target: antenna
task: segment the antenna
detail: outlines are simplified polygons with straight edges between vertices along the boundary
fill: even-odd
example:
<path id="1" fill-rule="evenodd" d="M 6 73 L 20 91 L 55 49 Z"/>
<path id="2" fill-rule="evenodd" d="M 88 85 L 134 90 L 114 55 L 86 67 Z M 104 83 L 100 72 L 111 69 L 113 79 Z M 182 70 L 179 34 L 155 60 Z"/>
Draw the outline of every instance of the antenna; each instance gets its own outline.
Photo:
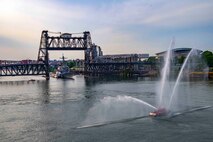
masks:
<path id="1" fill-rule="evenodd" d="M 66 58 L 67 60 L 67 57 L 64 57 L 64 53 L 62 53 L 62 57 L 59 59 L 62 59 L 63 64 L 65 61 Z"/>

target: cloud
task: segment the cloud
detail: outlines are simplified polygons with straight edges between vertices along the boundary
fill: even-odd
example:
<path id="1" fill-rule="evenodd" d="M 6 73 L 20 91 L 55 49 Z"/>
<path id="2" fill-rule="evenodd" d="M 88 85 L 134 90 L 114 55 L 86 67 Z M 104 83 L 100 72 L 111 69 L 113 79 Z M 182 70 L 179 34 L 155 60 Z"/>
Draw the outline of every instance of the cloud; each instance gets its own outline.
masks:
<path id="1" fill-rule="evenodd" d="M 106 5 L 104 5 L 97 9 L 91 9 L 88 14 L 91 19 L 98 24 L 103 25 L 105 24 L 113 26 L 128 25 L 139 25 L 158 26 L 156 27 L 165 26 L 171 27 L 190 26 L 196 24 L 196 25 L 203 24 L 207 22 L 212 22 L 213 19 L 210 13 L 213 13 L 213 1 L 199 1 L 195 0 L 181 1 L 176 1 L 160 0 L 156 1 L 150 0 L 151 1 L 137 0 L 130 0 L 128 1 L 122 1 L 119 3 L 113 3 Z"/>
<path id="2" fill-rule="evenodd" d="M 142 36 L 145 38 L 151 36 L 150 39 L 158 38 L 161 39 L 166 36 L 169 44 L 171 37 L 175 35 L 189 34 L 185 32 L 194 32 L 191 30 L 199 28 L 204 29 L 208 26 L 211 26 L 213 23 L 213 17 L 209 14 L 213 12 L 213 1 L 202 1 L 197 0 L 179 1 L 173 1 L 161 0 L 155 1 L 151 0 L 147 1 L 141 0 L 130 0 L 128 1 L 122 1 L 119 3 L 113 3 L 96 8 L 95 10 L 91 8 L 88 14 L 92 23 L 95 30 L 110 28 L 111 32 L 109 33 L 112 39 L 114 33 L 122 30 L 121 34 L 128 34 L 133 39 L 132 42 L 137 42 L 138 36 Z M 106 34 L 102 33 L 105 37 Z"/>
<path id="3" fill-rule="evenodd" d="M 168 46 L 172 36 L 178 35 L 180 38 L 184 38 L 179 45 L 184 44 L 193 39 L 196 33 L 196 39 L 200 38 L 198 45 L 208 45 L 209 48 L 212 43 L 208 40 L 202 40 L 201 35 L 207 36 L 207 34 L 200 34 L 204 29 L 207 33 L 211 31 L 206 30 L 206 27 L 213 27 L 213 16 L 209 13 L 213 13 L 213 1 L 207 0 L 201 2 L 200 0 L 175 1 L 161 0 L 130 0 L 114 1 L 114 0 L 98 2 L 92 1 L 88 2 L 82 1 L 74 1 L 40 0 L 19 0 L 18 2 L 15 0 L 11 0 L 10 3 L 14 3 L 10 12 L 6 13 L 0 12 L 0 36 L 1 37 L 9 38 L 10 40 L 6 40 L 0 44 L 2 44 L 13 47 L 17 42 L 22 43 L 30 48 L 36 56 L 39 47 L 40 35 L 42 30 L 46 30 L 59 32 L 82 32 L 86 30 L 91 31 L 93 42 L 101 46 L 106 54 L 115 53 L 148 52 L 154 53 L 166 49 Z M 201 29 L 201 31 L 195 33 L 195 29 Z M 1 11 L 3 6 L 0 4 L 0 11 Z M 52 57 L 58 58 L 59 54 Z M 77 58 L 77 54 L 73 58 Z"/>
<path id="4" fill-rule="evenodd" d="M 0 48 L 1 46 L 4 47 L 8 47 L 13 48 L 26 46 L 26 43 L 25 43 L 18 41 L 15 39 L 10 38 L 6 37 L 0 36 Z"/>
<path id="5" fill-rule="evenodd" d="M 193 26 L 197 25 L 204 24 L 207 22 L 213 23 L 213 17 L 209 14 L 213 12 L 213 2 L 212 4 L 208 3 L 187 3 L 189 4 L 181 5 L 180 4 L 175 7 L 173 6 L 175 5 L 169 5 L 160 9 L 152 14 L 152 15 L 144 20 L 142 20 L 142 23 L 147 24 L 158 26 L 176 27 L 185 26 Z"/>
<path id="6" fill-rule="evenodd" d="M 67 27 L 72 27 L 72 22 L 73 21 L 77 21 L 84 18 L 86 13 L 86 8 L 78 6 L 72 5 L 64 5 L 60 3 L 55 3 L 49 0 L 45 1 L 37 0 L 39 1 L 31 0 L 21 0 L 18 2 L 14 0 L 9 1 L 11 2 L 5 2 L 4 5 L 0 5 L 0 20 L 1 18 L 0 27 L 0 45 L 3 50 L 4 48 L 4 53 L 9 53 L 9 50 L 15 53 L 19 53 L 17 50 L 21 48 L 26 48 L 26 54 L 30 55 L 29 57 L 35 58 L 37 55 L 39 47 L 41 31 L 44 30 L 63 31 L 65 32 L 72 31 L 74 32 L 78 30 L 79 26 L 73 26 L 77 28 L 75 30 L 71 30 L 72 28 L 68 30 Z M 13 6 L 12 8 L 5 4 L 12 4 Z M 13 56 L 18 58 L 21 56 L 13 54 Z M 5 6 L 9 7 L 3 10 L 3 8 L 1 8 Z M 80 11 L 81 7 L 84 9 Z M 10 50 L 11 47 L 14 50 Z M 10 56 L 10 54 L 7 55 Z M 0 57 L 3 58 L 3 56 Z"/>
<path id="7" fill-rule="evenodd" d="M 36 58 L 38 52 L 38 48 L 32 48 L 32 45 L 27 42 L 25 42 L 21 40 L 19 42 L 19 40 L 8 37 L 0 36 L 0 42 L 1 58 L 4 59 L 36 59 L 37 57 Z"/>
<path id="8" fill-rule="evenodd" d="M 196 42 L 199 48 L 204 48 L 208 43 L 208 47 L 213 43 L 209 40 L 206 40 L 209 31 L 206 29 L 213 28 L 213 16 L 209 13 L 213 13 L 213 1 L 202 1 L 197 0 L 179 1 L 170 1 L 164 0 L 152 1 L 154 0 L 146 1 L 133 0 L 129 1 L 123 1 L 120 3 L 116 3 L 109 5 L 104 6 L 98 9 L 94 13 L 93 18 L 98 16 L 97 20 L 98 28 L 111 27 L 110 32 L 103 34 L 108 40 L 103 46 L 111 49 L 105 49 L 111 52 L 116 50 L 116 49 L 120 48 L 120 51 L 129 52 L 134 52 L 140 49 L 144 49 L 153 53 L 157 51 L 165 50 L 169 45 L 170 41 L 173 36 L 177 36 L 177 42 L 180 41 L 179 46 L 194 45 L 193 42 Z M 120 40 L 112 40 L 118 37 L 122 37 L 126 34 L 126 38 L 120 38 Z M 130 43 L 129 49 L 124 47 L 127 47 L 126 40 Z M 201 39 L 197 41 L 198 37 Z M 110 41 L 110 45 L 108 41 Z"/>

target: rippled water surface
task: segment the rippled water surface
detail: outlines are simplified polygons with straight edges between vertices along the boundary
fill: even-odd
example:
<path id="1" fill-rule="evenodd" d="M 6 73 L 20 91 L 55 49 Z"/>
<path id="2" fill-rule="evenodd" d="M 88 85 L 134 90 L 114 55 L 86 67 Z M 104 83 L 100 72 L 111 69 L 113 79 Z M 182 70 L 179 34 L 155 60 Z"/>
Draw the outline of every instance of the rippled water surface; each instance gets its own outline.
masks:
<path id="1" fill-rule="evenodd" d="M 183 114 L 172 118 L 164 117 L 155 118 L 147 117 L 136 119 L 129 119 L 143 116 L 147 116 L 149 112 L 154 110 L 142 102 L 146 102 L 156 107 L 156 89 L 159 84 L 156 79 L 145 78 L 125 79 L 104 77 L 106 78 L 86 78 L 83 76 L 75 76 L 73 80 L 69 79 L 65 80 L 56 79 L 52 78 L 48 81 L 38 77 L 16 77 L 0 78 L 0 142 L 15 141 L 42 141 L 68 141 L 81 142 L 90 141 L 125 142 L 136 141 L 140 142 L 145 141 L 160 141 L 164 142 L 179 141 L 197 141 L 208 142 L 213 140 L 213 108 L 210 108 Z M 192 81 L 190 82 L 182 82 L 180 85 L 178 103 L 181 112 L 194 108 L 213 105 L 213 81 Z M 79 129 L 78 127 L 96 125 L 98 124 L 108 124 L 99 126 Z M 29 79 L 35 79 L 35 81 L 29 81 Z"/>

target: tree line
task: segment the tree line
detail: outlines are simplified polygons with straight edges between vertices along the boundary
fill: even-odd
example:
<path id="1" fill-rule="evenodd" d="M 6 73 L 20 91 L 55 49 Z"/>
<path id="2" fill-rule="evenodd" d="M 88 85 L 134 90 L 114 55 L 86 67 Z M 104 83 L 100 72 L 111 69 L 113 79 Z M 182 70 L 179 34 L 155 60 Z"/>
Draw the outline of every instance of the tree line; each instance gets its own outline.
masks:
<path id="1" fill-rule="evenodd" d="M 202 56 L 205 61 L 209 67 L 213 67 L 213 53 L 210 51 L 204 51 L 202 54 Z"/>

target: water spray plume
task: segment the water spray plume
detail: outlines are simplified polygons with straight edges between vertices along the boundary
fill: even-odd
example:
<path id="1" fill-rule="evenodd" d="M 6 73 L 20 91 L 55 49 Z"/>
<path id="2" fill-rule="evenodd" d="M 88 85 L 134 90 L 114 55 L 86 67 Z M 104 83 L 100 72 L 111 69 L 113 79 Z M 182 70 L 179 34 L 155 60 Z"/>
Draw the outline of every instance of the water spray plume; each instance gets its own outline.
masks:
<path id="1" fill-rule="evenodd" d="M 155 107 L 148 103 L 136 98 L 129 96 L 118 96 L 114 97 L 108 96 L 106 97 L 105 97 L 95 104 L 88 112 L 87 118 L 86 118 L 84 122 L 82 122 L 82 125 L 88 125 L 104 123 L 112 121 L 122 120 L 123 119 L 140 117 L 145 116 L 151 111 L 156 110 L 156 107 Z"/>
<path id="2" fill-rule="evenodd" d="M 184 70 L 189 58 L 194 50 L 195 49 L 191 49 L 191 50 L 188 54 L 181 68 L 181 70 L 180 70 L 176 81 L 171 95 L 168 108 L 170 108 L 173 101 L 173 96 L 174 98 L 177 88 L 177 87 L 179 84 L 180 80 L 182 76 L 183 70 Z"/>
<path id="3" fill-rule="evenodd" d="M 164 93 L 165 89 L 165 84 L 168 79 L 169 78 L 167 78 L 169 74 L 170 64 L 171 52 L 175 45 L 175 39 L 173 36 L 173 40 L 172 38 L 171 43 L 167 51 L 165 63 L 162 71 L 162 77 L 160 85 L 161 85 L 160 88 L 160 93 L 159 97 L 160 95 L 159 102 L 159 107 L 163 107 L 161 106 L 162 104 L 163 96 L 165 92 Z"/>

